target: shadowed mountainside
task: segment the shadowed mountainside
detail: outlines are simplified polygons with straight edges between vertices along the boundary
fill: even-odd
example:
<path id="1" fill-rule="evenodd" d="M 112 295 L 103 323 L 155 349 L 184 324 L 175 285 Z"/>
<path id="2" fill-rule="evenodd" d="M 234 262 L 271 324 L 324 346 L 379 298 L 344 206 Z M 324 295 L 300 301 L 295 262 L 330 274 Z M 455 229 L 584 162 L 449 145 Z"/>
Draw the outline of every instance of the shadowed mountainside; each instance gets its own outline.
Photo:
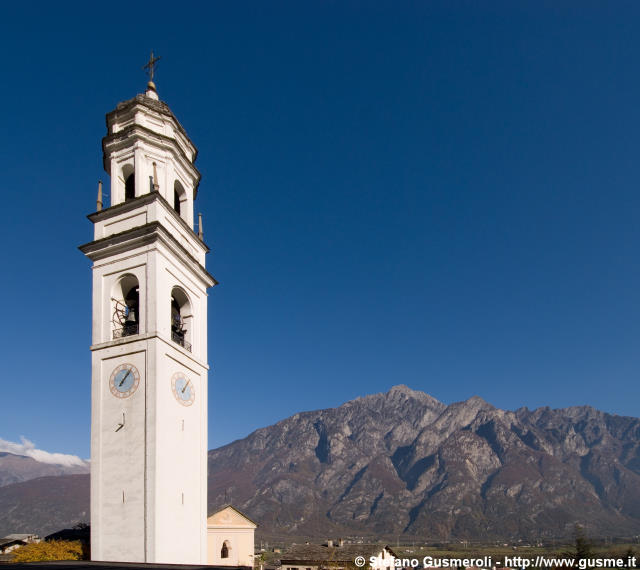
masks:
<path id="1" fill-rule="evenodd" d="M 36 533 L 43 536 L 65 528 L 69 528 L 80 522 L 89 522 L 89 474 L 43 477 L 0 487 L 0 537 L 12 533 Z"/>

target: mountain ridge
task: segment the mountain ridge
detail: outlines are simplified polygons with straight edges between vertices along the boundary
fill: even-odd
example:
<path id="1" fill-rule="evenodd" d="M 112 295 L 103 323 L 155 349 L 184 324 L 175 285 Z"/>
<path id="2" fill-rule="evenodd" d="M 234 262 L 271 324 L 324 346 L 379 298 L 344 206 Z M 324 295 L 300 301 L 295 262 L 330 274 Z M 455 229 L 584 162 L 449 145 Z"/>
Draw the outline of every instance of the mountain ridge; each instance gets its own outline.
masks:
<path id="1" fill-rule="evenodd" d="M 607 414 L 589 406 L 574 406 L 568 409 L 500 410 L 477 396 L 447 406 L 428 395 L 400 385 L 384 393 L 359 397 L 335 408 L 300 413 L 209 453 L 210 479 L 210 508 L 230 497 L 242 509 L 265 517 L 274 532 L 322 535 L 328 532 L 427 535 L 436 539 L 546 535 L 569 535 L 577 521 L 597 532 L 614 529 L 622 535 L 640 529 L 640 421 L 636 418 Z M 242 472 L 242 488 L 234 482 L 232 473 Z"/>
<path id="2" fill-rule="evenodd" d="M 334 408 L 300 412 L 209 452 L 209 512 L 230 502 L 260 523 L 260 535 L 323 538 L 332 534 L 386 537 L 401 535 L 435 541 L 455 539 L 538 538 L 570 536 L 577 522 L 592 534 L 627 536 L 640 533 L 640 419 L 609 414 L 588 406 L 507 410 L 497 408 L 477 396 L 447 405 L 424 393 L 399 384 L 386 392 L 358 397 Z M 17 488 L 15 484 L 0 487 L 0 513 L 11 513 L 12 532 L 39 524 L 56 525 L 55 519 L 38 522 L 44 515 L 28 507 L 29 480 Z M 46 503 L 46 485 L 62 484 L 63 476 L 35 480 L 32 484 Z M 67 502 L 88 517 L 88 493 Z M 67 508 L 64 524 L 80 522 Z M 20 512 L 27 510 L 35 517 L 31 522 L 20 519 Z"/>

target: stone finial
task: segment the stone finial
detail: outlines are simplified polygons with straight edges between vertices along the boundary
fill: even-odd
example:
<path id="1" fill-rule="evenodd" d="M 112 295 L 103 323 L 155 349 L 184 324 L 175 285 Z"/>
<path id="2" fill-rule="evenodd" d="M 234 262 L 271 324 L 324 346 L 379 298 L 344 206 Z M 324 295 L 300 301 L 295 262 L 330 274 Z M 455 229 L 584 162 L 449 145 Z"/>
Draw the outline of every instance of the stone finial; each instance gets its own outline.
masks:
<path id="1" fill-rule="evenodd" d="M 202 215 L 200 212 L 198 215 L 198 236 L 200 240 L 203 240 L 203 228 Z"/>
<path id="2" fill-rule="evenodd" d="M 147 89 L 145 93 L 146 96 L 150 98 L 155 100 L 159 100 L 159 96 L 156 90 L 155 82 L 149 81 L 147 85 Z"/>
<path id="3" fill-rule="evenodd" d="M 103 209 L 102 192 L 102 181 L 100 180 L 98 184 L 97 206 L 97 211 L 101 211 Z"/>

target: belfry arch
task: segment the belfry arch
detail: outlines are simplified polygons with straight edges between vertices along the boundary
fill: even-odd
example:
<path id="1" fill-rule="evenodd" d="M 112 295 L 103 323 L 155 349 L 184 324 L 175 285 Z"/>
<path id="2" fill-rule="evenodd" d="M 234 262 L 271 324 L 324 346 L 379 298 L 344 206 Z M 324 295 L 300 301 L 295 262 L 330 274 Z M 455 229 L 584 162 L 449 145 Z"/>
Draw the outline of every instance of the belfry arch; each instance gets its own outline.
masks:
<path id="1" fill-rule="evenodd" d="M 131 164 L 127 164 L 123 166 L 122 172 L 124 183 L 124 201 L 128 201 L 133 199 L 136 197 L 135 178 L 135 173 L 134 168 Z"/>
<path id="2" fill-rule="evenodd" d="M 136 276 L 131 274 L 125 274 L 116 281 L 112 290 L 111 301 L 111 309 L 110 313 L 112 330 L 112 338 L 118 338 L 139 334 L 140 330 L 140 303 L 139 282 Z"/>
<path id="3" fill-rule="evenodd" d="M 187 197 L 186 192 L 179 180 L 174 180 L 173 204 L 173 208 L 177 213 L 177 214 L 183 218 L 185 218 Z"/>
<path id="4" fill-rule="evenodd" d="M 187 295 L 182 288 L 175 286 L 171 292 L 171 311 L 170 315 L 171 337 L 172 341 L 190 351 L 192 350 L 193 334 L 193 326 L 194 322 L 191 303 Z"/>

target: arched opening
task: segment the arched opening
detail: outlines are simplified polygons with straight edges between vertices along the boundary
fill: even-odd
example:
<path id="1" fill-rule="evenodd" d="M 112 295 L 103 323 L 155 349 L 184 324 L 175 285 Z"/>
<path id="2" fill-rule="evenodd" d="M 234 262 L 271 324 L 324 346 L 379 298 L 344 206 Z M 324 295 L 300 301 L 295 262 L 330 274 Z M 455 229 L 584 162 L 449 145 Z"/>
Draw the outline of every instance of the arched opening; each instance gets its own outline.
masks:
<path id="1" fill-rule="evenodd" d="M 190 351 L 192 348 L 191 343 L 192 315 L 189 300 L 185 292 L 180 287 L 173 287 L 171 294 L 171 313 L 170 317 L 171 323 L 171 340 Z"/>
<path id="2" fill-rule="evenodd" d="M 184 212 L 184 208 L 186 203 L 186 193 L 181 183 L 177 180 L 174 181 L 174 186 L 173 207 L 176 212 L 182 217 Z"/>
<path id="3" fill-rule="evenodd" d="M 184 324 L 182 318 L 181 319 L 180 306 L 173 296 L 172 298 L 171 303 L 171 323 L 172 339 L 179 344 L 184 345 L 184 339 L 186 331 L 184 329 Z"/>
<path id="4" fill-rule="evenodd" d="M 126 313 L 125 318 L 125 323 L 123 329 L 123 336 L 127 336 L 139 333 L 139 288 L 137 285 L 129 289 L 125 296 Z"/>
<path id="5" fill-rule="evenodd" d="M 136 277 L 128 274 L 121 277 L 115 285 L 111 299 L 112 303 L 112 324 L 113 338 L 119 338 L 138 334 L 140 327 L 140 305 L 139 284 Z"/>
<path id="6" fill-rule="evenodd" d="M 181 211 L 180 202 L 180 197 L 177 191 L 178 190 L 174 190 L 174 209 L 180 216 Z"/>
<path id="7" fill-rule="evenodd" d="M 125 181 L 125 201 L 131 200 L 135 198 L 135 177 L 134 172 L 128 175 Z"/>
<path id="8" fill-rule="evenodd" d="M 124 181 L 124 201 L 128 201 L 135 198 L 135 175 L 134 168 L 133 164 L 127 164 L 123 165 L 122 170 L 122 178 Z"/>
<path id="9" fill-rule="evenodd" d="M 229 558 L 229 553 L 231 549 L 230 545 L 228 540 L 224 540 L 221 550 L 221 558 Z"/>

